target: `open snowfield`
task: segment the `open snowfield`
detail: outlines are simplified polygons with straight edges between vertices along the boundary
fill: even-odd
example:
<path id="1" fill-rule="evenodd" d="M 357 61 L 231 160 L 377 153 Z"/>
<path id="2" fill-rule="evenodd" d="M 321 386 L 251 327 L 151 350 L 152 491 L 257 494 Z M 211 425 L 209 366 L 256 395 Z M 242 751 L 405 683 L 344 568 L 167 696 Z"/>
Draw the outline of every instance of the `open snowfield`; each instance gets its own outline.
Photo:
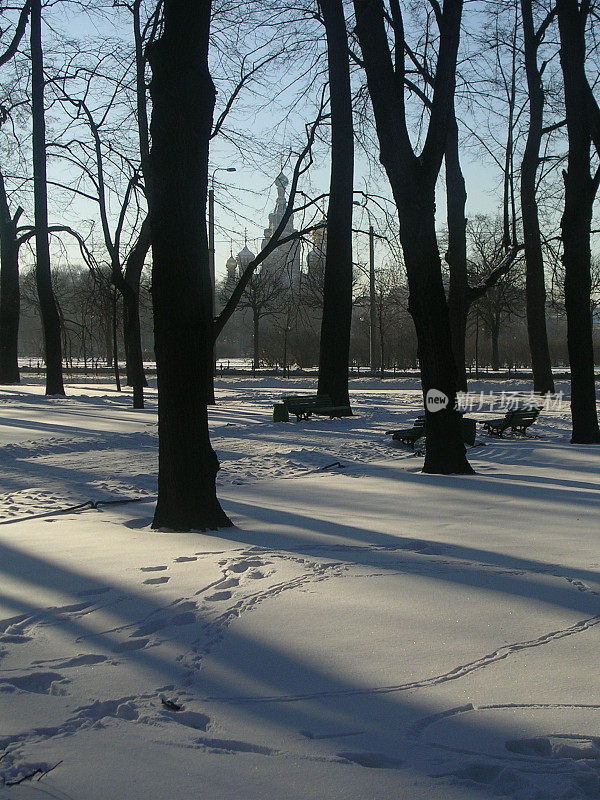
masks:
<path id="1" fill-rule="evenodd" d="M 421 475 L 422 457 L 392 443 L 384 431 L 402 426 L 420 412 L 423 403 L 415 380 L 352 382 L 354 418 L 273 424 L 272 403 L 283 390 L 315 389 L 312 382 L 246 378 L 217 381 L 217 406 L 210 412 L 214 446 L 220 458 L 219 495 L 236 527 L 216 534 L 150 531 L 156 485 L 156 392 L 149 389 L 146 411 L 131 411 L 129 397 L 104 384 L 71 384 L 67 399 L 45 398 L 41 384 L 0 389 L 0 800 L 480 800 L 499 796 L 516 800 L 586 800 L 600 796 L 600 448 L 569 445 L 569 408 L 543 412 L 529 439 L 480 437 L 469 455 L 478 475 L 469 478 Z M 55 512 L 90 500 L 134 499 L 138 502 L 60 514 Z M 475 391 L 528 389 L 526 382 L 471 385 Z"/>

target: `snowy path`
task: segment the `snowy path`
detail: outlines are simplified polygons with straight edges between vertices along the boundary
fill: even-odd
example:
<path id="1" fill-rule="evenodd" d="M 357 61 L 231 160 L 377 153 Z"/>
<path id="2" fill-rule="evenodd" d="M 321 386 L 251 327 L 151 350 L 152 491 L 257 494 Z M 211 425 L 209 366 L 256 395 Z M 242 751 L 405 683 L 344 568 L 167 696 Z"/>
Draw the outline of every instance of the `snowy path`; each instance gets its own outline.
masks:
<path id="1" fill-rule="evenodd" d="M 277 388 L 240 384 L 220 391 L 220 404 L 210 412 L 214 443 L 222 463 L 219 494 L 237 526 L 223 536 L 150 532 L 157 437 L 152 392 L 148 411 L 134 412 L 102 386 L 85 386 L 65 401 L 46 401 L 36 388 L 9 391 L 3 399 L 0 455 L 0 767 L 2 800 L 53 798 L 81 800 L 179 798 L 183 800 L 284 800 L 334 799 L 478 800 L 501 795 L 516 800 L 584 800 L 600 796 L 600 701 L 598 695 L 597 654 L 600 643 L 600 453 L 567 445 L 567 409 L 542 415 L 536 440 L 490 441 L 471 452 L 476 477 L 422 476 L 419 457 L 392 446 L 383 433 L 419 413 L 419 391 L 355 390 L 356 418 L 276 425 L 269 418 Z M 146 502 L 61 515 L 36 516 L 89 498 L 146 497 Z"/>

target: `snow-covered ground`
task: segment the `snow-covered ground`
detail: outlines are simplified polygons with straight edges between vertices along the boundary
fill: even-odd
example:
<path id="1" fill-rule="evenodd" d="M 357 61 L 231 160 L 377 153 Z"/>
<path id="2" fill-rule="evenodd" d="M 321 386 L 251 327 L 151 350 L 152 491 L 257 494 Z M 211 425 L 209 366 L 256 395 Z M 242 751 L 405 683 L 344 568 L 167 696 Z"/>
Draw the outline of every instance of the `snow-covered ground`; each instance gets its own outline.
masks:
<path id="1" fill-rule="evenodd" d="M 356 380 L 352 385 L 354 418 L 273 424 L 272 403 L 283 391 L 315 390 L 311 380 L 246 379 L 217 381 L 218 405 L 210 411 L 213 442 L 220 458 L 219 496 L 237 527 L 215 534 L 150 531 L 156 483 L 156 393 L 149 389 L 146 411 L 130 410 L 129 397 L 100 382 L 70 386 L 66 399 L 44 398 L 40 384 L 0 390 L 0 757 L 0 799 L 126 800 L 477 800 L 499 796 L 524 800 L 600 798 L 600 709 L 598 663 L 600 640 L 600 448 L 569 445 L 569 407 L 543 412 L 530 440 L 481 438 L 469 454 L 476 477 L 446 477 L 421 475 L 422 457 L 391 443 L 385 432 L 413 419 L 423 404 L 415 381 Z M 138 500 L 60 515 L 54 512 L 92 500 Z M 499 391 L 528 390 L 527 383 L 513 381 L 492 387 Z M 478 393 L 493 388 L 483 382 L 472 387 Z"/>

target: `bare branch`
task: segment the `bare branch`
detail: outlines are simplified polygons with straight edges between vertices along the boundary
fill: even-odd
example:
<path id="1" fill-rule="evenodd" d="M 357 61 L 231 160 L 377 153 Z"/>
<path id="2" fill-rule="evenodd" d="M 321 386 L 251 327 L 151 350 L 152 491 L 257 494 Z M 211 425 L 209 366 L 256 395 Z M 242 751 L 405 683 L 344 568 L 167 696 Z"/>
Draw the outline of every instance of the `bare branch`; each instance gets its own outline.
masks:
<path id="1" fill-rule="evenodd" d="M 324 116 L 324 100 L 322 95 L 320 108 L 317 117 L 310 127 L 307 133 L 307 143 L 299 155 L 294 168 L 287 205 L 281 220 L 265 247 L 246 267 L 239 281 L 222 311 L 215 320 L 214 327 L 214 334 L 215 340 L 221 332 L 235 310 L 244 291 L 258 265 L 284 241 L 281 237 L 294 210 L 294 203 L 299 179 L 308 169 L 312 163 L 312 149 L 317 130 Z M 298 238 L 297 234 L 292 238 Z M 284 240 L 290 240 L 286 236 Z"/>
<path id="2" fill-rule="evenodd" d="M 523 249 L 523 245 L 514 245 L 502 260 L 498 266 L 494 268 L 483 282 L 473 287 L 469 287 L 469 299 L 472 302 L 482 296 L 492 287 L 497 284 L 501 277 L 503 277 L 510 269 L 520 251 Z"/>
<path id="3" fill-rule="evenodd" d="M 4 53 L 0 57 L 0 67 L 6 63 L 15 55 L 26 28 L 31 6 L 30 0 L 27 0 L 21 11 L 13 39 Z"/>

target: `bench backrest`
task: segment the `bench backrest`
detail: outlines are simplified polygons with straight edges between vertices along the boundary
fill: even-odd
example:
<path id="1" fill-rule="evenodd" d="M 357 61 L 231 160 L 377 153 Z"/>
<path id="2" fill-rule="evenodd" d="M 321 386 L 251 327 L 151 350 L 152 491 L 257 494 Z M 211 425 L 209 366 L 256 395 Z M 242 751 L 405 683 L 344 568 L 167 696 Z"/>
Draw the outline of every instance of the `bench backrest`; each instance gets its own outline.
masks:
<path id="1" fill-rule="evenodd" d="M 303 395 L 301 396 L 282 396 L 282 401 L 288 409 L 295 408 L 311 408 L 331 405 L 331 398 L 327 395 L 315 395 L 311 396 Z"/>
<path id="2" fill-rule="evenodd" d="M 536 420 L 540 412 L 539 408 L 524 408 L 520 409 L 515 409 L 506 413 L 506 420 L 513 424 L 520 424 L 526 422 L 532 422 Z"/>

